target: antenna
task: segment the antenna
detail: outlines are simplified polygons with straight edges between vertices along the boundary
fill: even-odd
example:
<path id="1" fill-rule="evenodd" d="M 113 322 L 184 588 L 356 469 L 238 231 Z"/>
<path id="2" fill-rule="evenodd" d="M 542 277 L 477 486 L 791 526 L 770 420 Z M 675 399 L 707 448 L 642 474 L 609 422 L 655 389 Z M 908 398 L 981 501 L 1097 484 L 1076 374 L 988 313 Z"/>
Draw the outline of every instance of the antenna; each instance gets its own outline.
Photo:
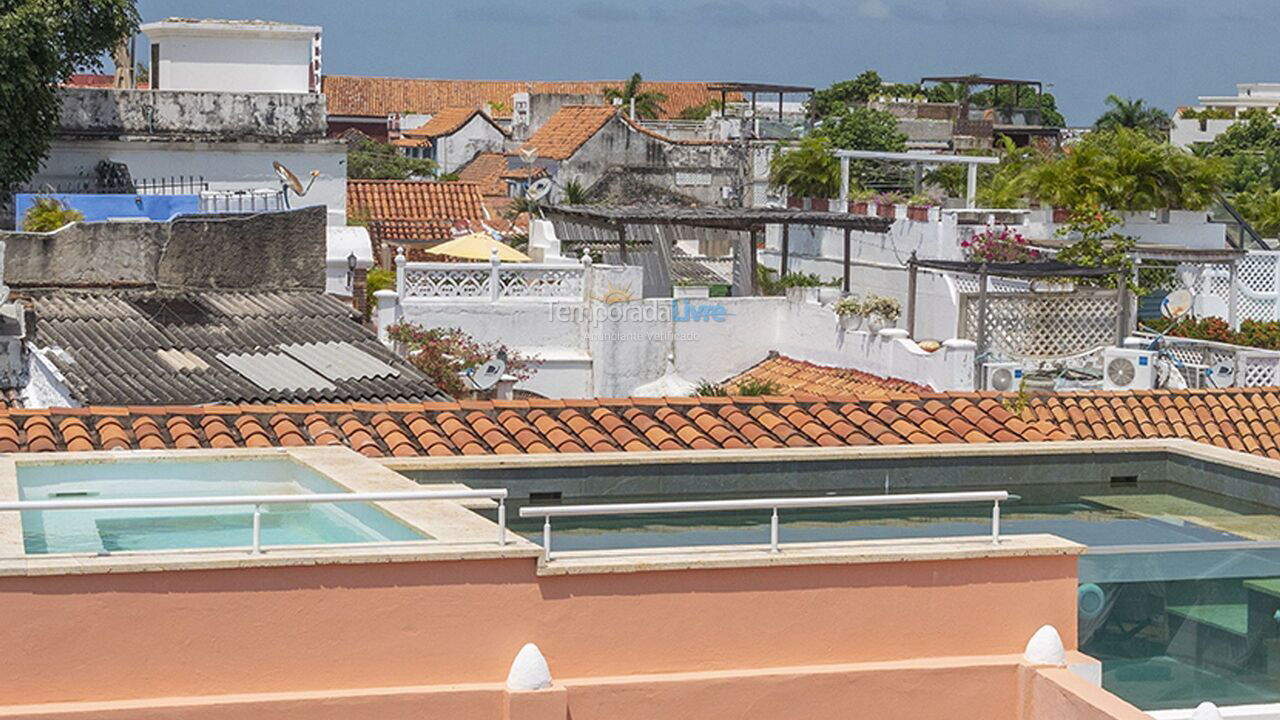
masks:
<path id="1" fill-rule="evenodd" d="M 1161 303 L 1160 310 L 1162 315 L 1167 318 L 1176 320 L 1191 310 L 1194 300 L 1190 291 L 1184 288 L 1180 288 L 1171 292 L 1165 297 Z"/>
<path id="2" fill-rule="evenodd" d="M 272 165 L 275 172 L 282 184 L 286 208 L 289 208 L 288 195 L 288 190 L 292 190 L 299 197 L 305 196 L 319 175 L 319 170 L 312 170 L 310 174 L 310 180 L 305 187 L 294 173 L 281 163 L 277 161 L 273 161 Z"/>

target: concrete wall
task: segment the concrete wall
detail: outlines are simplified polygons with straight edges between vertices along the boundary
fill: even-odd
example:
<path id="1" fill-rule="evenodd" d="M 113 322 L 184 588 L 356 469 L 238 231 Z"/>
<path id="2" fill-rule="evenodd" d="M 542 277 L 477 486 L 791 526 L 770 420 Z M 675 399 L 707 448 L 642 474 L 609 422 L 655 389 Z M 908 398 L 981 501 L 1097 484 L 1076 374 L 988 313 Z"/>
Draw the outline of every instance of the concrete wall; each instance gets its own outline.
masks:
<path id="1" fill-rule="evenodd" d="M 325 140 L 292 143 L 117 140 L 98 140 L 58 140 L 53 143 L 50 155 L 32 181 L 32 185 L 50 184 L 54 185 L 81 184 L 94 178 L 96 165 L 103 160 L 127 164 L 134 179 L 155 179 L 182 176 L 202 177 L 211 190 L 241 191 L 262 188 L 279 189 L 281 184 L 273 169 L 272 161 L 280 162 L 297 174 L 306 186 L 312 169 L 320 172 L 307 195 L 300 198 L 289 190 L 289 201 L 294 208 L 321 206 L 328 208 L 330 224 L 346 225 L 346 144 Z"/>
<path id="2" fill-rule="evenodd" d="M 400 319 L 428 327 L 459 327 L 479 340 L 499 342 L 526 353 L 555 360 L 520 387 L 550 397 L 624 397 L 668 372 L 667 357 L 674 356 L 675 372 L 692 383 L 704 379 L 717 383 L 762 361 L 772 350 L 802 360 L 908 380 L 942 390 L 972 390 L 973 344 L 958 341 L 930 354 L 900 332 L 845 328 L 830 308 L 813 302 L 796 302 L 784 298 L 618 299 L 639 294 L 638 268 L 593 267 L 587 301 L 499 301 L 441 299 L 404 301 L 399 308 Z"/>
<path id="3" fill-rule="evenodd" d="M 433 148 L 436 160 L 441 166 L 441 171 L 445 173 L 454 172 L 472 159 L 480 152 L 501 151 L 507 137 L 490 122 L 478 114 L 452 135 L 435 138 Z"/>
<path id="4" fill-rule="evenodd" d="M 1237 119 L 1184 119 L 1180 117 L 1175 117 L 1170 132 L 1170 141 L 1172 145 L 1182 148 L 1187 148 L 1198 143 L 1209 143 L 1213 141 L 1235 123 Z"/>
<path id="5" fill-rule="evenodd" d="M 75 223 L 52 233 L 0 233 L 5 249 L 4 283 L 19 288 L 79 287 L 160 287 L 194 289 L 233 288 L 263 290 L 296 289 L 324 290 L 326 242 L 324 211 L 318 207 L 279 213 L 266 213 L 253 216 L 183 216 L 171 222 Z"/>
<path id="6" fill-rule="evenodd" d="M 151 44 L 159 44 L 159 88 L 163 90 L 230 90 L 249 92 L 305 93 L 310 91 L 313 38 L 310 34 L 285 34 L 268 30 L 237 35 L 222 32 L 207 35 L 147 30 Z"/>
<path id="7" fill-rule="evenodd" d="M 222 91 L 116 90 L 81 88 L 63 88 L 58 91 L 61 102 L 58 134 L 63 137 L 115 137 L 135 135 L 226 140 L 291 140 L 324 138 L 327 130 L 326 100 L 322 94 L 255 91 Z"/>
<path id="8" fill-rule="evenodd" d="M 616 116 L 599 132 L 588 141 L 570 159 L 554 164 L 553 171 L 560 185 L 575 180 L 588 189 L 612 168 L 623 167 L 652 185 L 678 193 L 704 205 L 724 205 L 721 187 L 737 188 L 742 185 L 742 171 L 741 148 L 728 143 L 673 143 L 639 131 Z"/>
<path id="9" fill-rule="evenodd" d="M 423 562 L 338 563 L 329 565 L 0 577 L 0 605 L 15 622 L 0 624 L 0 642 L 10 657 L 0 689 L 0 706 L 71 702 L 132 702 L 137 707 L 183 703 L 182 699 L 257 694 L 314 693 L 340 699 L 383 688 L 383 703 L 409 690 L 467 694 L 505 677 L 512 659 L 525 641 L 539 644 L 558 683 L 581 686 L 621 682 L 659 683 L 664 675 L 702 672 L 705 689 L 734 682 L 758 692 L 777 684 L 775 702 L 807 687 L 820 698 L 831 683 L 810 684 L 827 667 L 853 663 L 895 663 L 907 670 L 932 658 L 953 658 L 951 666 L 982 664 L 972 656 L 1016 656 L 1038 626 L 1053 624 L 1071 650 L 1076 634 L 1076 558 L 1072 554 L 961 558 L 956 559 L 539 576 L 536 558 Z M 680 693 L 619 696 L 584 692 L 582 710 L 570 709 L 575 720 L 645 717 L 744 717 L 700 703 L 682 709 Z M 935 717 L 940 702 L 953 710 L 963 697 L 981 705 L 954 717 L 990 718 L 982 696 L 1013 699 L 1010 690 L 994 690 L 969 672 L 966 683 L 941 682 L 925 698 L 915 682 L 893 683 L 897 696 L 918 696 L 898 718 Z M 421 717 L 495 718 L 485 703 L 463 702 L 447 713 L 438 705 Z M 850 717 L 848 706 L 829 707 L 808 695 L 805 717 Z M 270 715 L 242 711 L 238 717 L 318 717 L 295 711 Z M 750 680 L 791 668 L 790 682 Z M 0 708 L 0 716 L 25 717 L 21 709 Z M 392 717 L 375 711 L 359 716 Z"/>

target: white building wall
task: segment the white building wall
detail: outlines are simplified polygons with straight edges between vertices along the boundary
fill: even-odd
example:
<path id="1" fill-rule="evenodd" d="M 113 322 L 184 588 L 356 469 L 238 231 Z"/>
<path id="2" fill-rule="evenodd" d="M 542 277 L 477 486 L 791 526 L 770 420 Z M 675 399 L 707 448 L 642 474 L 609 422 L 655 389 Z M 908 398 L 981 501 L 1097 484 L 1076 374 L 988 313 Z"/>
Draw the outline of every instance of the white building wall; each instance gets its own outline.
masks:
<path id="1" fill-rule="evenodd" d="M 437 147 L 437 161 L 441 166 L 441 172 L 450 173 L 462 167 L 481 152 L 502 151 L 505 137 L 494 125 L 477 114 L 467 124 L 451 135 L 435 139 Z"/>
<path id="2" fill-rule="evenodd" d="M 320 28 L 304 26 L 245 25 L 233 27 L 226 23 L 162 23 L 147 24 L 143 29 L 151 43 L 159 46 L 159 90 L 201 90 L 304 93 L 318 90 L 311 87 L 313 50 Z"/>
<path id="3" fill-rule="evenodd" d="M 973 343 L 951 340 L 940 350 L 928 354 L 900 330 L 848 330 L 825 305 L 778 297 L 756 298 L 642 299 L 607 304 L 595 299 L 603 295 L 591 292 L 587 301 L 510 300 L 493 302 L 476 299 L 437 298 L 405 301 L 399 305 L 399 319 L 428 327 L 458 327 L 482 342 L 499 342 L 524 353 L 544 358 L 545 363 L 522 388 L 550 397 L 624 397 L 667 372 L 667 356 L 674 356 L 675 371 L 688 380 L 720 382 L 762 361 L 772 350 L 802 360 L 908 380 L 940 390 L 969 390 L 973 388 Z M 593 268 L 593 286 L 617 289 L 630 283 L 639 286 L 638 268 Z"/>
<path id="4" fill-rule="evenodd" d="M 319 170 L 320 174 L 306 196 L 298 197 L 290 191 L 289 200 L 293 208 L 323 205 L 328 207 L 330 225 L 346 225 L 346 146 L 337 141 L 316 141 L 297 143 L 222 143 L 166 141 L 151 142 L 102 140 L 98 141 L 54 141 L 48 160 L 32 181 L 32 185 L 68 183 L 94 177 L 94 168 L 102 160 L 126 163 L 134 179 L 154 179 L 181 176 L 203 177 L 212 190 L 249 190 L 259 188 L 280 189 L 280 183 L 271 163 L 278 160 L 300 177 L 306 186 L 312 170 Z"/>
<path id="5" fill-rule="evenodd" d="M 1182 148 L 1188 148 L 1198 143 L 1209 143 L 1213 141 L 1235 123 L 1236 119 L 1207 119 L 1202 121 L 1198 119 L 1184 119 L 1179 117 L 1173 119 L 1170 131 L 1170 141 L 1172 145 Z"/>

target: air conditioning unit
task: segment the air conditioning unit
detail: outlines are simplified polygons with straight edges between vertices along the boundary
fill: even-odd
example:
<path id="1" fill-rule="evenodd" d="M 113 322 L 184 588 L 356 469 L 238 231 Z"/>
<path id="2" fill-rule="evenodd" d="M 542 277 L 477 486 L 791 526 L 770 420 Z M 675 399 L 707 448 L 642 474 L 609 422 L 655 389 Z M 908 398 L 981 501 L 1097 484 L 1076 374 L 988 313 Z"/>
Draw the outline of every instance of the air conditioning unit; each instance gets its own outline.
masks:
<path id="1" fill-rule="evenodd" d="M 984 389 L 1002 392 L 1016 392 L 1021 387 L 1023 372 L 1020 363 L 987 363 L 983 365 Z"/>
<path id="2" fill-rule="evenodd" d="M 1155 351 L 1110 347 L 1105 349 L 1103 360 L 1103 390 L 1146 390 L 1153 389 L 1155 382 Z"/>

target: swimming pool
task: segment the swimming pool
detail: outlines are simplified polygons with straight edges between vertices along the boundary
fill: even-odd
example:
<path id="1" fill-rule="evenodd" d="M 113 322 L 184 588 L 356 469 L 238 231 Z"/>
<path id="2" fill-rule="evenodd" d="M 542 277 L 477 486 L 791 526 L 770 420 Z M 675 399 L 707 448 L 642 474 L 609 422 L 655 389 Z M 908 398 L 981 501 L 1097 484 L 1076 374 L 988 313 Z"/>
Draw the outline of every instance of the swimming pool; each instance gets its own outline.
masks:
<path id="1" fill-rule="evenodd" d="M 297 462 L 281 459 L 220 459 L 216 461 L 132 461 L 85 463 L 21 464 L 17 469 L 19 500 L 174 498 L 250 495 L 298 495 L 347 492 L 345 488 Z M 210 507 L 176 507 L 25 511 L 21 513 L 24 548 L 28 554 L 67 553 L 104 553 L 202 548 L 246 547 L 252 545 L 253 505 Z M 428 537 L 369 503 L 263 505 L 261 520 L 263 546 L 312 545 L 423 540 Z"/>
<path id="2" fill-rule="evenodd" d="M 1103 686 L 1144 710 L 1191 707 L 1206 699 L 1223 705 L 1280 702 L 1280 509 L 1172 482 L 1142 481 L 949 487 L 945 490 L 1010 490 L 1021 498 L 1002 504 L 1001 534 L 1049 533 L 1087 545 L 1091 550 L 1079 559 L 1078 640 L 1080 650 L 1103 661 Z M 676 546 L 763 544 L 769 542 L 770 511 L 749 511 L 554 518 L 553 543 L 557 552 Z M 781 543 L 989 535 L 990 504 L 786 510 L 779 513 Z M 540 542 L 541 518 L 520 518 L 517 510 L 510 513 L 512 530 Z M 572 505 L 675 499 L 669 496 L 572 497 Z M 740 498 L 752 493 L 726 492 L 679 495 L 678 500 Z M 755 496 L 816 495 L 808 491 L 761 493 Z M 515 506 L 556 504 L 546 501 L 514 501 Z M 860 491 L 835 490 L 824 494 L 856 494 Z"/>

